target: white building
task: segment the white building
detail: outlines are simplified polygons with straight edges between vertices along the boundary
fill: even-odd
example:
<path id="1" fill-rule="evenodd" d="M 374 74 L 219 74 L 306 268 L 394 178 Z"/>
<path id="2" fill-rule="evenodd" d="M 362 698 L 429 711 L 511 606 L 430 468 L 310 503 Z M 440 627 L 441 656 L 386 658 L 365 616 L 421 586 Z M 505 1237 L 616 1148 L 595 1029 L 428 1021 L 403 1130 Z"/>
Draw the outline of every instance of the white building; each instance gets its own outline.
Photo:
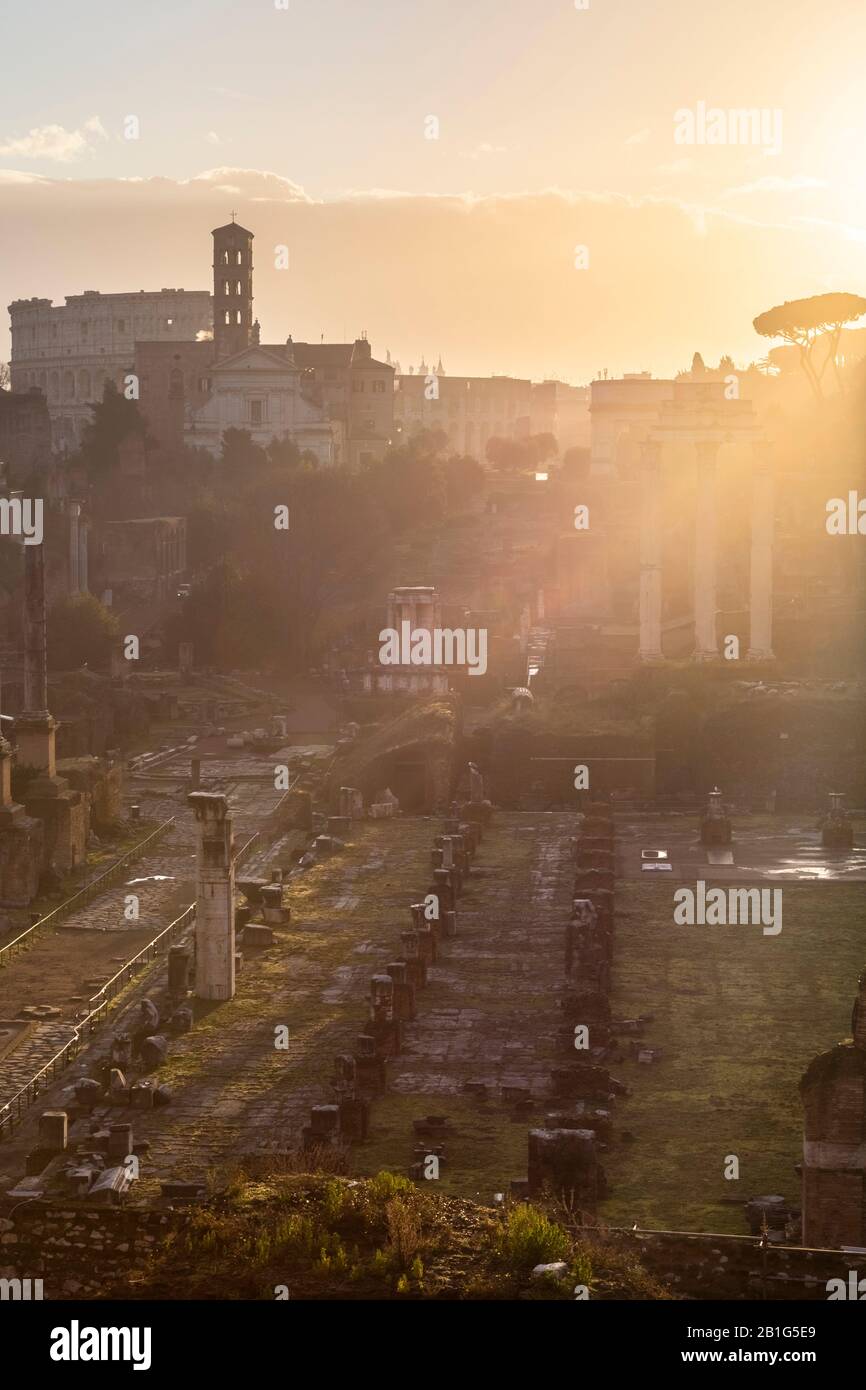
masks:
<path id="1" fill-rule="evenodd" d="M 213 365 L 210 370 L 211 394 L 204 406 L 191 412 L 184 433 L 184 442 L 192 447 L 203 447 L 216 456 L 220 454 L 224 431 L 234 429 L 247 432 L 256 444 L 265 447 L 274 439 L 291 439 L 300 449 L 312 452 L 321 464 L 327 466 L 340 464 L 343 458 L 344 432 L 341 422 L 329 420 L 325 407 L 311 400 L 302 390 L 302 375 L 289 346 L 281 352 L 269 347 L 251 346 Z"/>
<path id="2" fill-rule="evenodd" d="M 11 373 L 13 390 L 41 389 L 46 397 L 55 445 L 76 446 L 84 426 L 91 419 L 90 404 L 101 400 L 107 379 L 122 389 L 124 375 L 132 370 L 135 340 L 189 342 L 213 331 L 212 298 L 210 292 L 164 289 L 158 292 L 137 292 L 106 294 L 93 290 L 65 298 L 65 304 L 55 306 L 49 298 L 35 298 L 14 301 L 9 307 L 11 326 Z"/>

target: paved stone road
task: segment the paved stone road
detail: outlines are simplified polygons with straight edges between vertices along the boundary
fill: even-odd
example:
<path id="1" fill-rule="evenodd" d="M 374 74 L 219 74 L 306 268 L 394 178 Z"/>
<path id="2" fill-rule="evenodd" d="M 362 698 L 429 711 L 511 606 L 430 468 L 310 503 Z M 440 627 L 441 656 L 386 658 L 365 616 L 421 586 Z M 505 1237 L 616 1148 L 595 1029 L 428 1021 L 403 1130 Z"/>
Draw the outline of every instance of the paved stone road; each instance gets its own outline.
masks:
<path id="1" fill-rule="evenodd" d="M 172 1040 L 169 1059 L 158 1075 L 173 1089 L 170 1107 L 132 1116 L 136 1136 L 151 1143 L 137 1198 L 154 1196 L 157 1179 L 228 1171 L 245 1156 L 275 1147 L 295 1149 L 311 1105 L 332 1099 L 329 1086 L 335 1054 L 349 1050 L 365 1023 L 369 977 L 400 954 L 399 932 L 409 924 L 409 907 L 429 886 L 429 852 L 437 821 L 419 818 L 353 826 L 352 845 L 333 859 L 293 879 L 289 892 L 294 918 L 271 949 L 247 951 L 235 1000 L 223 1005 L 197 1005 L 194 1031 Z M 419 1018 L 408 1030 L 405 1052 L 390 1064 L 389 1096 L 373 1105 L 373 1132 L 390 1105 L 417 1101 L 416 1112 L 425 1114 L 433 1097 L 456 1098 L 465 1080 L 524 1081 L 540 1094 L 552 1064 L 557 984 L 561 981 L 564 927 L 572 873 L 567 842 L 574 829 L 571 816 L 499 815 L 485 836 L 470 885 L 459 904 L 459 936 L 446 944 L 426 990 L 419 995 Z M 249 869 L 260 875 L 284 860 L 285 846 L 279 842 L 250 861 Z M 393 1166 L 402 1167 L 410 1155 L 404 1135 L 391 1146 Z M 289 1027 L 290 1050 L 278 1053 L 273 1042 L 277 1025 Z M 88 1060 L 108 1048 L 108 1029 L 98 1036 Z M 159 985 L 158 973 L 135 988 L 133 999 Z M 0 1162 L 8 1173 L 17 1156 L 0 1146 Z M 26 1140 L 25 1125 L 12 1144 L 20 1153 Z"/>

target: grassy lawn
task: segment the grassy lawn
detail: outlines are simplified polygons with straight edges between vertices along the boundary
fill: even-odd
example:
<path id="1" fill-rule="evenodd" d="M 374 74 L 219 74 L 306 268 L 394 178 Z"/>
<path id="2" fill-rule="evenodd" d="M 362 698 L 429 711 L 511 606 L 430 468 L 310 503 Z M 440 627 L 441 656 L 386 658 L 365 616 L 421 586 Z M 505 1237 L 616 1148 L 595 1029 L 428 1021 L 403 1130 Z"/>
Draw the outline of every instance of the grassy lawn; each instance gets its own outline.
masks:
<path id="1" fill-rule="evenodd" d="M 616 1104 L 617 1134 L 604 1160 L 612 1192 L 601 1213 L 610 1223 L 693 1230 L 746 1232 L 743 1212 L 729 1201 L 774 1191 L 798 1201 L 800 1182 L 792 1167 L 801 1157 L 802 1114 L 798 1092 L 799 1079 L 812 1056 L 850 1035 L 850 1018 L 859 973 L 866 965 L 866 884 L 785 884 L 782 931 L 777 937 L 763 936 L 760 927 L 677 926 L 673 922 L 673 885 L 624 883 L 619 887 L 613 1005 L 616 1016 L 655 1015 L 645 1034 L 648 1043 L 664 1048 L 664 1060 L 648 1067 L 628 1060 L 612 1069 L 634 1092 Z M 723 1179 L 726 1155 L 739 1157 L 739 1182 Z M 635 1135 L 634 1143 L 621 1142 L 623 1128 Z"/>

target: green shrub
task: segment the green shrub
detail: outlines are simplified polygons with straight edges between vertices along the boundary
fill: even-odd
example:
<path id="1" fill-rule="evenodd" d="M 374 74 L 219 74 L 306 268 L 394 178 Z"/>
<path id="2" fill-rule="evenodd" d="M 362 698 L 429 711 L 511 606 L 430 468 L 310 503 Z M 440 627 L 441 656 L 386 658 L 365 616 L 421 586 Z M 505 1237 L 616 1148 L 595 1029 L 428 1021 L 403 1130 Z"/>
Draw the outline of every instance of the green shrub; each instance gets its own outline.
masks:
<path id="1" fill-rule="evenodd" d="M 551 1221 L 545 1214 L 530 1204 L 523 1203 L 509 1211 L 502 1229 L 496 1239 L 496 1252 L 504 1261 L 518 1269 L 528 1269 L 540 1264 L 546 1264 L 571 1258 L 571 1241 L 565 1230 Z"/>

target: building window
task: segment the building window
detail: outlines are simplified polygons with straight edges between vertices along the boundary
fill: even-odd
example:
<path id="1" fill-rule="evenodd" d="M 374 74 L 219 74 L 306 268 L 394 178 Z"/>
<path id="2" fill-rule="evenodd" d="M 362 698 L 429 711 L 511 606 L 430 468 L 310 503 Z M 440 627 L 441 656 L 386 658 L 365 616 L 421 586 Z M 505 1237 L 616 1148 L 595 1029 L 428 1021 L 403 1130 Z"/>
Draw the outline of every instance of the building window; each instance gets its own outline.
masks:
<path id="1" fill-rule="evenodd" d="M 385 381 L 376 379 L 372 383 L 372 389 L 374 393 L 384 394 L 385 390 Z"/>
<path id="2" fill-rule="evenodd" d="M 243 251 L 239 250 L 236 253 L 236 265 L 242 265 L 243 261 L 242 252 Z"/>
<path id="3" fill-rule="evenodd" d="M 242 313 L 239 309 L 236 314 L 236 325 L 242 325 Z"/>
<path id="4" fill-rule="evenodd" d="M 363 393 L 365 389 L 365 384 L 363 379 L 354 378 L 352 385 L 353 393 Z"/>
<path id="5" fill-rule="evenodd" d="M 230 288 L 230 281 L 226 280 L 224 283 L 224 292 L 226 296 L 229 296 L 231 291 Z"/>
<path id="6" fill-rule="evenodd" d="M 225 324 L 226 326 L 230 325 L 231 321 L 231 315 L 229 310 L 225 310 Z"/>
<path id="7" fill-rule="evenodd" d="M 242 284 L 241 280 L 237 280 L 236 285 L 236 294 L 241 297 L 242 291 Z"/>
<path id="8" fill-rule="evenodd" d="M 260 400 L 252 400 L 250 403 L 250 418 L 253 426 L 260 426 L 263 422 L 263 402 Z"/>

